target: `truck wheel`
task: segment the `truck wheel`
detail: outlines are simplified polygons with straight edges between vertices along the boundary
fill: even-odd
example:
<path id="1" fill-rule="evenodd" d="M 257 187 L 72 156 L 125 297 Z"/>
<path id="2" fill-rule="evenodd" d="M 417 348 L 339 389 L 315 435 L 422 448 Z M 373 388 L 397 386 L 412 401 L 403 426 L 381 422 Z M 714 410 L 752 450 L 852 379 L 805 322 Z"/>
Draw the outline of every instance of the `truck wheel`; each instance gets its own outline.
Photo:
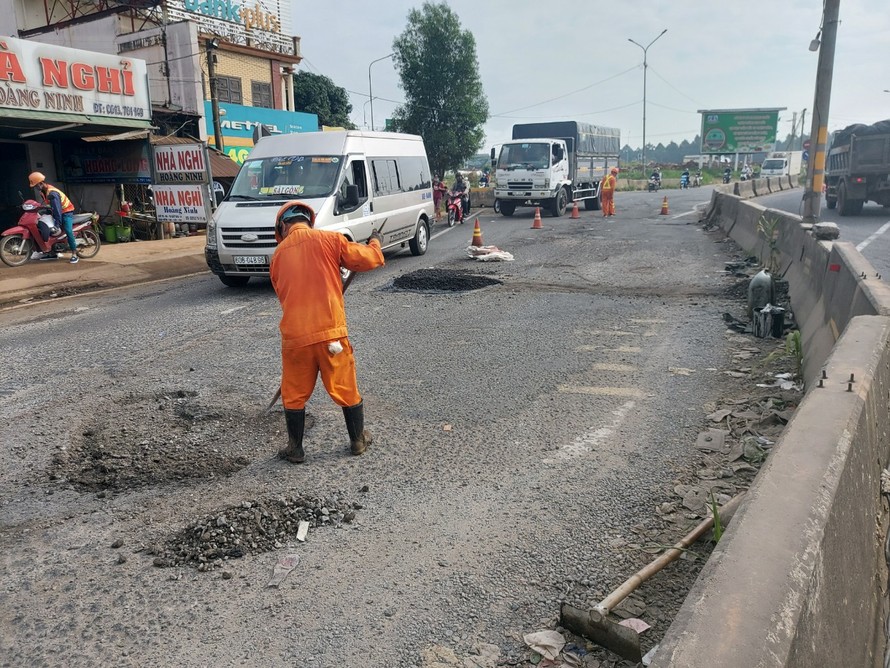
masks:
<path id="1" fill-rule="evenodd" d="M 500 200 L 496 198 L 493 205 L 493 209 L 495 213 L 500 213 Z"/>
<path id="2" fill-rule="evenodd" d="M 246 286 L 250 278 L 249 276 L 237 276 L 221 274 L 218 277 L 222 283 L 228 287 L 233 287 L 233 288 Z"/>
<path id="3" fill-rule="evenodd" d="M 568 199 L 567 194 L 564 188 L 560 188 L 556 196 L 551 200 L 550 209 L 551 215 L 554 217 L 560 217 L 565 214 L 567 207 Z"/>
<path id="4" fill-rule="evenodd" d="M 837 207 L 838 211 L 841 216 L 858 215 L 863 208 L 864 200 L 853 199 L 849 197 L 844 183 L 841 183 L 838 188 Z"/>
<path id="5" fill-rule="evenodd" d="M 510 217 L 514 214 L 516 207 L 515 202 L 502 201 L 499 205 L 500 213 L 504 216 Z"/>
<path id="6" fill-rule="evenodd" d="M 599 200 L 598 198 L 589 198 L 585 200 L 585 209 L 589 211 L 595 211 L 600 209 Z"/>

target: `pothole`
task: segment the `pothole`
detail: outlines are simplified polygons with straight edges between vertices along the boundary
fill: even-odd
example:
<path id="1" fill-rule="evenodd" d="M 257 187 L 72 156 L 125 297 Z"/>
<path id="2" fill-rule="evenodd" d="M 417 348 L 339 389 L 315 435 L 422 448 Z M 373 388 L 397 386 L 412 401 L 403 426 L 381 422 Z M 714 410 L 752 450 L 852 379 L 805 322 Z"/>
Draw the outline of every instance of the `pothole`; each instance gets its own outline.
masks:
<path id="1" fill-rule="evenodd" d="M 460 292 L 476 290 L 493 285 L 503 284 L 500 280 L 486 276 L 479 275 L 463 270 L 454 270 L 430 268 L 415 271 L 398 277 L 393 281 L 394 289 L 423 292 Z"/>
<path id="2" fill-rule="evenodd" d="M 188 479 L 212 478 L 218 475 L 228 475 L 250 464 L 250 451 L 243 446 L 249 442 L 238 433 L 238 425 L 242 417 L 231 411 L 220 413 L 216 408 L 203 405 L 195 392 L 179 390 L 143 395 L 132 394 L 100 405 L 91 416 L 90 421 L 72 441 L 70 445 L 62 445 L 54 456 L 48 471 L 51 480 L 65 481 L 79 489 L 121 491 Z M 269 422 L 268 429 L 274 429 L 277 418 L 270 416 L 261 419 Z M 256 425 L 254 420 L 254 432 L 258 434 L 264 425 Z"/>
<path id="3" fill-rule="evenodd" d="M 185 565 L 206 571 L 222 566 L 229 560 L 242 557 L 247 554 L 259 554 L 282 548 L 296 536 L 303 521 L 309 530 L 321 527 L 336 527 L 353 521 L 361 504 L 344 500 L 339 495 L 324 499 L 316 497 L 296 495 L 267 499 L 242 501 L 239 505 L 224 507 L 200 518 L 166 539 L 163 544 L 150 548 L 147 553 L 155 555 L 153 562 L 156 567 L 166 567 Z"/>

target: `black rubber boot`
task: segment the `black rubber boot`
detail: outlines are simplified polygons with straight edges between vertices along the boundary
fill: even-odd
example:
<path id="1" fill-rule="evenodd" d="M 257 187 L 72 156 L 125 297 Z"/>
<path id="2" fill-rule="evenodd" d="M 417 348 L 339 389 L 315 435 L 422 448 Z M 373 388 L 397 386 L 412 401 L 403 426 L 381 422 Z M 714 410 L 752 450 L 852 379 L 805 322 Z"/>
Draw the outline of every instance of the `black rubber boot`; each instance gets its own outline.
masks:
<path id="1" fill-rule="evenodd" d="M 350 407 L 342 407 L 351 444 L 351 453 L 354 455 L 360 455 L 364 453 L 368 446 L 372 445 L 372 438 L 369 432 L 364 429 L 363 402 Z"/>
<path id="2" fill-rule="evenodd" d="M 281 458 L 291 463 L 303 463 L 305 460 L 305 455 L 302 444 L 304 432 L 305 420 L 305 409 L 294 410 L 292 409 L 285 409 L 285 416 L 288 435 L 288 446 L 279 450 L 278 455 Z"/>

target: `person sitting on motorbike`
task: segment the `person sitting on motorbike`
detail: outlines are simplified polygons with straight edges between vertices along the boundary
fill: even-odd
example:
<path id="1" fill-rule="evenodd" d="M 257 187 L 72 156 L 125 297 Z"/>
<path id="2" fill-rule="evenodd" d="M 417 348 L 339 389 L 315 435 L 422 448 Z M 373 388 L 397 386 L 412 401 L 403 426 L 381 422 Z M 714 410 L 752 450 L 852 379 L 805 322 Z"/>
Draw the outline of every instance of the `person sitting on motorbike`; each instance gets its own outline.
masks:
<path id="1" fill-rule="evenodd" d="M 685 169 L 681 174 L 681 183 L 684 187 L 689 185 L 690 181 L 690 174 L 688 169 Z"/>
<path id="2" fill-rule="evenodd" d="M 732 170 L 731 168 L 727 166 L 724 170 L 723 176 L 725 184 L 730 182 L 732 174 Z"/>
<path id="3" fill-rule="evenodd" d="M 458 172 L 456 178 L 456 180 L 451 192 L 461 194 L 462 214 L 462 220 L 469 212 L 469 204 L 468 185 L 462 174 Z"/>
<path id="4" fill-rule="evenodd" d="M 37 187 L 41 193 L 44 203 L 50 207 L 55 225 L 65 231 L 71 255 L 70 263 L 77 263 L 79 259 L 76 252 L 76 242 L 73 230 L 73 213 L 75 208 L 72 202 L 61 190 L 47 183 L 43 174 L 35 171 L 29 175 L 29 183 L 32 188 Z M 50 259 L 54 255 L 47 255 L 45 259 Z"/>
<path id="5" fill-rule="evenodd" d="M 652 173 L 650 177 L 651 180 L 653 180 L 660 185 L 661 181 L 661 175 L 658 169 L 655 169 Z"/>

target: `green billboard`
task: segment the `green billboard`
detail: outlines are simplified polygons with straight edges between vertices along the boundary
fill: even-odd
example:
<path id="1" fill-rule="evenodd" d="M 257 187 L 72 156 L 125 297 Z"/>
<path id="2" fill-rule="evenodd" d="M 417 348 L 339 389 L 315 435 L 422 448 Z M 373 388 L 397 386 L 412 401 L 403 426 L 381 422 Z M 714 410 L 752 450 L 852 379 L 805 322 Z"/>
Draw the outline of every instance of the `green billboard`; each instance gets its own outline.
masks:
<path id="1" fill-rule="evenodd" d="M 702 115 L 701 146 L 701 154 L 724 154 L 769 152 L 775 149 L 778 119 L 779 111 L 786 108 L 769 108 L 771 109 L 699 110 Z"/>

